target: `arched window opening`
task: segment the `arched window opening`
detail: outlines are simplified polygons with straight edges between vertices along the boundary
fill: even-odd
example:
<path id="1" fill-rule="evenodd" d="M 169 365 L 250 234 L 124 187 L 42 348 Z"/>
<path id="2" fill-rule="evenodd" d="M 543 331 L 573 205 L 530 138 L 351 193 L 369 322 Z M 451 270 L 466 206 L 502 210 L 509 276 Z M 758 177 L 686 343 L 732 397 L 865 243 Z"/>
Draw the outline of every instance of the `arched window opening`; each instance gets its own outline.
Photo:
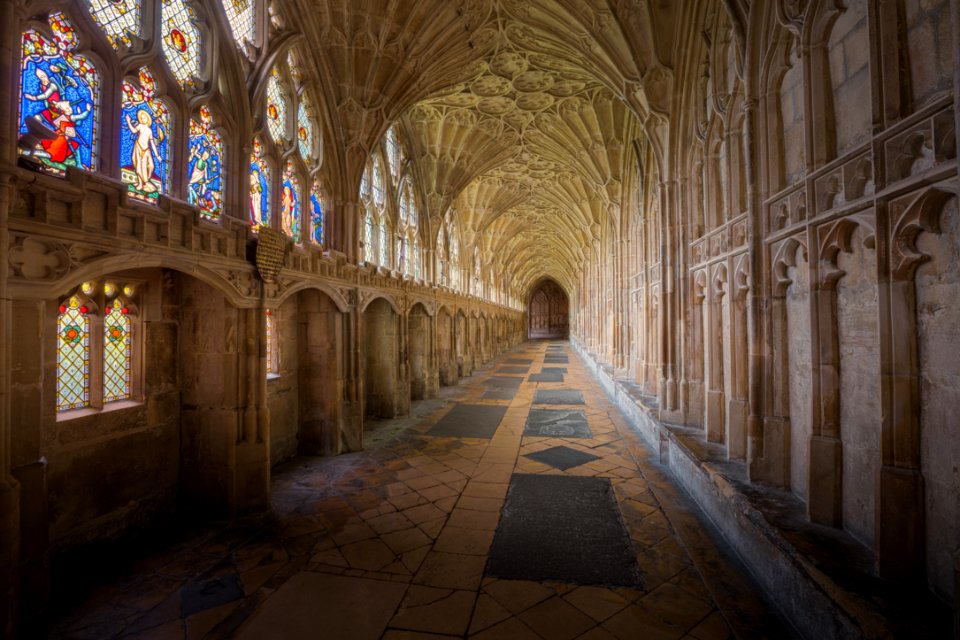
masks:
<path id="1" fill-rule="evenodd" d="M 390 172 L 394 181 L 399 178 L 402 161 L 402 149 L 397 137 L 396 126 L 394 125 L 387 130 L 386 137 L 386 147 Z"/>
<path id="2" fill-rule="evenodd" d="M 216 220 L 221 215 L 223 196 L 222 171 L 223 143 L 222 138 L 213 127 L 213 118 L 206 106 L 200 108 L 198 119 L 192 119 L 190 123 L 188 176 L 188 203 L 198 206 L 205 217 Z"/>
<path id="3" fill-rule="evenodd" d="M 90 332 L 89 307 L 81 302 L 76 295 L 59 306 L 57 362 L 57 410 L 62 411 L 89 406 Z"/>
<path id="4" fill-rule="evenodd" d="M 293 162 L 288 160 L 284 171 L 281 198 L 281 222 L 283 232 L 292 238 L 294 242 L 299 242 L 300 236 L 301 215 L 300 206 L 300 187 Z"/>
<path id="5" fill-rule="evenodd" d="M 140 8 L 141 0 L 89 0 L 89 10 L 94 20 L 103 31 L 111 45 L 116 49 L 132 46 L 132 38 L 139 37 L 141 29 L 141 15 Z"/>
<path id="6" fill-rule="evenodd" d="M 263 156 L 263 147 L 259 138 L 254 138 L 250 167 L 250 192 L 249 196 L 250 208 L 250 222 L 253 230 L 257 231 L 261 226 L 269 226 L 270 187 L 270 167 L 268 162 Z"/>
<path id="7" fill-rule="evenodd" d="M 196 16 L 192 8 L 183 0 L 162 0 L 161 9 L 162 49 L 169 68 L 183 89 L 195 89 L 200 76 L 201 52 L 199 30 L 196 25 Z"/>
<path id="8" fill-rule="evenodd" d="M 364 250 L 364 261 L 371 263 L 375 262 L 375 234 L 376 234 L 374 218 L 371 211 L 367 209 L 365 219 Z"/>
<path id="9" fill-rule="evenodd" d="M 128 191 L 132 197 L 146 202 L 155 203 L 159 195 L 168 192 L 171 148 L 170 138 L 172 119 L 168 107 L 156 94 L 156 84 L 149 70 L 144 66 L 139 72 L 139 86 L 127 81 L 122 82 L 121 125 L 124 129 L 120 137 L 120 152 L 121 180 L 128 185 Z"/>
<path id="10" fill-rule="evenodd" d="M 390 249 L 389 239 L 391 234 L 389 224 L 384 215 L 380 220 L 379 235 L 379 264 L 384 267 L 389 267 Z"/>
<path id="11" fill-rule="evenodd" d="M 104 342 L 103 399 L 104 403 L 131 399 L 131 322 L 129 316 L 129 309 L 118 296 L 108 308 L 104 320 Z"/>
<path id="12" fill-rule="evenodd" d="M 20 81 L 19 151 L 26 158 L 37 163 L 40 169 L 56 175 L 65 175 L 67 167 L 76 167 L 90 171 L 95 170 L 98 157 L 98 123 L 100 78 L 96 70 L 86 58 L 75 52 L 77 41 L 76 33 L 61 13 L 53 13 L 49 19 L 52 37 L 30 29 L 23 33 L 21 42 L 22 54 Z"/>

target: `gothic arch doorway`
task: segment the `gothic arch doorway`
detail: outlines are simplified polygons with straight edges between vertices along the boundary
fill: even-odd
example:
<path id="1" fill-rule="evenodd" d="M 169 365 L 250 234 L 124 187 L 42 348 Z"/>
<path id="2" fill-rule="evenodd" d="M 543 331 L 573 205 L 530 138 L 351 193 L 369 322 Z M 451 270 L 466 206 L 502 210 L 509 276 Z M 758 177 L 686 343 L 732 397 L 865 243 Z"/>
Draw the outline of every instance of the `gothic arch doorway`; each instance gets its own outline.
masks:
<path id="1" fill-rule="evenodd" d="M 537 287 L 529 298 L 528 309 L 528 337 L 533 338 L 567 339 L 569 331 L 569 301 L 567 295 L 557 283 L 549 279 L 544 281 Z"/>

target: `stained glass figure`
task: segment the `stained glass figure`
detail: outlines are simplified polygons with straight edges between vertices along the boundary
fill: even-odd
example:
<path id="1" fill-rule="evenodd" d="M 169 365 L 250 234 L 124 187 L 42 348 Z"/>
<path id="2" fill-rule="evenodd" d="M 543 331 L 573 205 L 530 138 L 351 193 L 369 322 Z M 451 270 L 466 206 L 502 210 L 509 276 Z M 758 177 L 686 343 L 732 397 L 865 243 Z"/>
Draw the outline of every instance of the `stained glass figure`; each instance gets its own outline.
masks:
<path id="1" fill-rule="evenodd" d="M 375 261 L 374 245 L 375 237 L 375 222 L 372 214 L 369 210 L 366 212 L 365 223 L 364 246 L 364 257 L 365 261 L 372 263 Z"/>
<path id="2" fill-rule="evenodd" d="M 255 30 L 256 0 L 221 0 L 234 38 L 238 46 L 242 49 L 245 44 L 255 44 Z"/>
<path id="3" fill-rule="evenodd" d="M 222 137 L 213 127 L 213 119 L 209 110 L 206 106 L 200 108 L 199 119 L 191 119 L 190 126 L 188 175 L 188 202 L 200 208 L 203 215 L 216 220 L 222 211 L 222 166 L 223 146 Z"/>
<path id="4" fill-rule="evenodd" d="M 121 46 L 128 47 L 132 46 L 132 38 L 140 35 L 141 20 L 140 11 L 141 0 L 88 0 L 89 9 L 94 20 L 104 32 L 112 46 L 118 50 Z"/>
<path id="5" fill-rule="evenodd" d="M 165 103 L 156 96 L 156 84 L 148 69 L 144 66 L 139 73 L 139 86 L 127 81 L 122 82 L 121 123 L 120 150 L 121 180 L 128 185 L 128 191 L 132 197 L 148 202 L 155 202 L 160 194 L 166 193 L 169 187 L 169 175 L 171 148 L 169 138 L 172 122 L 171 114 Z"/>
<path id="6" fill-rule="evenodd" d="M 195 88 L 200 74 L 200 34 L 196 24 L 196 17 L 192 8 L 183 0 L 162 0 L 161 8 L 162 48 L 168 65 L 182 88 Z"/>
<path id="7" fill-rule="evenodd" d="M 61 411 L 89 406 L 89 310 L 75 295 L 64 304 L 59 307 L 57 365 L 57 410 Z"/>
<path id="8" fill-rule="evenodd" d="M 298 110 L 298 143 L 301 156 L 307 160 L 312 159 L 314 155 L 314 134 L 313 123 L 311 117 L 311 110 L 305 96 L 301 98 Z"/>
<path id="9" fill-rule="evenodd" d="M 104 348 L 103 399 L 104 403 L 125 400 L 131 397 L 130 389 L 131 367 L 131 321 L 129 317 L 129 309 L 121 302 L 119 298 L 115 298 L 112 304 L 108 308 L 104 321 Z"/>
<path id="10" fill-rule="evenodd" d="M 300 240 L 301 210 L 300 203 L 301 195 L 299 181 L 296 175 L 295 168 L 292 162 L 288 161 L 284 170 L 281 197 L 281 222 L 283 231 L 296 242 Z"/>
<path id="11" fill-rule="evenodd" d="M 86 58 L 74 52 L 77 42 L 76 33 L 60 12 L 50 15 L 51 37 L 31 29 L 22 34 L 22 56 L 20 78 L 19 150 L 23 156 L 37 162 L 42 169 L 56 175 L 64 175 L 67 167 L 71 166 L 94 171 L 97 160 L 99 93 L 100 78 L 95 69 Z"/>
<path id="12" fill-rule="evenodd" d="M 267 123 L 271 136 L 275 142 L 281 143 L 286 139 L 287 125 L 287 106 L 286 93 L 281 82 L 278 70 L 275 66 L 267 82 L 266 94 L 267 98 Z"/>
<path id="13" fill-rule="evenodd" d="M 270 165 L 263 156 L 263 147 L 259 138 L 255 138 L 251 155 L 250 172 L 250 219 L 254 232 L 261 227 L 269 225 L 270 189 Z"/>
<path id="14" fill-rule="evenodd" d="M 318 184 L 314 183 L 310 196 L 311 224 L 311 241 L 322 246 L 324 243 L 324 214 L 322 208 L 322 194 Z"/>

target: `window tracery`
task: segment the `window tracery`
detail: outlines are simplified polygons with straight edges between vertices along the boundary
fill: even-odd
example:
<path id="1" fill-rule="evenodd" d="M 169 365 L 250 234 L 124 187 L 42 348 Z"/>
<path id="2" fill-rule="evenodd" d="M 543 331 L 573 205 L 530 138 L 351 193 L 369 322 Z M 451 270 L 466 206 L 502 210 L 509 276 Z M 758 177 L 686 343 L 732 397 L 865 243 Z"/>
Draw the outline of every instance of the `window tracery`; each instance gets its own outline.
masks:
<path id="1" fill-rule="evenodd" d="M 94 20 L 103 31 L 111 45 L 116 49 L 122 47 L 130 47 L 133 42 L 132 38 L 139 37 L 141 29 L 141 15 L 140 8 L 141 0 L 89 0 L 88 5 L 89 10 Z"/>
<path id="2" fill-rule="evenodd" d="M 222 4 L 236 44 L 242 49 L 246 44 L 255 45 L 256 12 L 257 6 L 256 0 L 222 0 Z"/>
<path id="3" fill-rule="evenodd" d="M 300 102 L 298 108 L 298 145 L 301 156 L 306 160 L 310 160 L 314 158 L 314 131 L 311 110 L 306 96 L 301 96 Z"/>
<path id="4" fill-rule="evenodd" d="M 287 132 L 287 103 L 286 92 L 281 82 L 278 69 L 274 67 L 268 80 L 266 89 L 267 101 L 267 125 L 272 138 L 276 143 L 281 144 L 286 140 Z"/>
<path id="5" fill-rule="evenodd" d="M 61 304 L 59 309 L 57 361 L 57 410 L 61 411 L 89 406 L 90 325 L 88 305 L 81 303 L 79 296 L 72 296 L 65 304 Z"/>
<path id="6" fill-rule="evenodd" d="M 147 202 L 155 202 L 160 194 L 167 193 L 169 185 L 171 114 L 165 103 L 156 96 L 156 84 L 149 70 L 144 66 L 139 73 L 139 86 L 125 80 L 122 84 L 121 125 L 124 129 L 120 137 L 120 152 L 121 180 L 128 185 L 128 190 L 132 197 Z"/>
<path id="7" fill-rule="evenodd" d="M 76 53 L 77 39 L 74 29 L 61 13 L 53 13 L 49 19 L 52 37 L 32 29 L 25 31 L 21 39 L 22 56 L 20 79 L 19 151 L 24 156 L 38 163 L 43 170 L 56 175 L 65 175 L 66 169 L 71 166 L 91 171 L 96 168 L 98 157 L 99 96 L 100 82 L 99 74 L 86 57 Z"/>
<path id="8" fill-rule="evenodd" d="M 169 68 L 182 88 L 196 88 L 200 72 L 200 34 L 196 24 L 196 16 L 192 7 L 183 0 L 162 0 L 161 9 L 162 35 L 162 49 Z"/>
<path id="9" fill-rule="evenodd" d="M 190 125 L 188 175 L 188 202 L 199 207 L 204 216 L 216 220 L 221 215 L 223 198 L 222 171 L 223 141 L 221 136 L 213 127 L 213 118 L 208 108 L 204 106 L 199 110 L 199 119 L 192 119 Z"/>

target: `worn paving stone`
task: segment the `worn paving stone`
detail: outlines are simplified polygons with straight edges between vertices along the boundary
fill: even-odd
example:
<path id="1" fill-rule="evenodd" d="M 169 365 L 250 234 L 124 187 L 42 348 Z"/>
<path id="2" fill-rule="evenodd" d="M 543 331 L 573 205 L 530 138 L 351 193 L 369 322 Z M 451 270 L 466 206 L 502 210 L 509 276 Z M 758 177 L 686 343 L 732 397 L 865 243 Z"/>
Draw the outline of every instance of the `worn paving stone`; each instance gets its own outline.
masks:
<path id="1" fill-rule="evenodd" d="M 458 404 L 449 412 L 432 428 L 428 431 L 428 435 L 482 438 L 491 438 L 499 425 L 506 411 L 506 407 L 493 405 L 480 405 Z"/>
<path id="2" fill-rule="evenodd" d="M 542 373 L 533 374 L 528 377 L 529 382 L 564 383 L 564 375 L 556 372 L 540 372 Z"/>
<path id="3" fill-rule="evenodd" d="M 593 435 L 588 424 L 587 419 L 582 411 L 570 410 L 530 409 L 523 435 L 528 436 L 569 438 L 589 438 Z"/>
<path id="4" fill-rule="evenodd" d="M 523 378 L 519 377 L 501 376 L 491 376 L 486 381 L 486 386 L 491 387 L 507 387 L 517 389 L 523 382 Z"/>
<path id="5" fill-rule="evenodd" d="M 494 372 L 499 375 L 526 375 L 529 371 L 529 366 L 506 366 L 504 367 L 500 367 Z"/>
<path id="6" fill-rule="evenodd" d="M 583 405 L 584 401 L 582 394 L 580 390 L 570 389 L 565 389 L 547 390 L 541 389 L 537 391 L 533 401 L 534 404 Z"/>

